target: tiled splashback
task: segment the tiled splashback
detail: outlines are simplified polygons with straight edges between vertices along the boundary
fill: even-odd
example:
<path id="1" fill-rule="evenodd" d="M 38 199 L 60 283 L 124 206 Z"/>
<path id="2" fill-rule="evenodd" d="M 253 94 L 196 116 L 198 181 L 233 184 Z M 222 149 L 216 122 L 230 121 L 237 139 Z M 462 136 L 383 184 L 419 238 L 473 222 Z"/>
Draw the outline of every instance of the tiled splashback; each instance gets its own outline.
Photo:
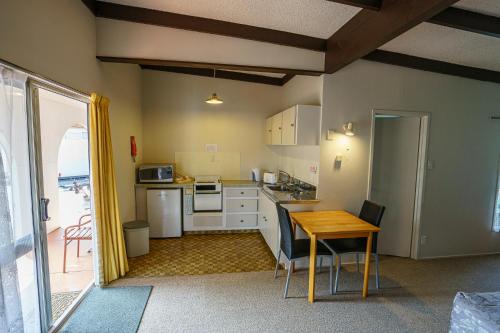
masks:
<path id="1" fill-rule="evenodd" d="M 273 151 L 278 155 L 278 169 L 283 170 L 290 174 L 292 176 L 306 182 L 318 186 L 319 162 L 319 157 L 320 155 L 319 146 L 286 146 L 278 147 L 273 147 Z"/>
<path id="2" fill-rule="evenodd" d="M 179 174 L 191 176 L 202 175 L 220 175 L 224 179 L 240 179 L 240 153 L 220 152 L 210 153 L 212 152 L 175 152 L 175 160 L 177 171 Z"/>

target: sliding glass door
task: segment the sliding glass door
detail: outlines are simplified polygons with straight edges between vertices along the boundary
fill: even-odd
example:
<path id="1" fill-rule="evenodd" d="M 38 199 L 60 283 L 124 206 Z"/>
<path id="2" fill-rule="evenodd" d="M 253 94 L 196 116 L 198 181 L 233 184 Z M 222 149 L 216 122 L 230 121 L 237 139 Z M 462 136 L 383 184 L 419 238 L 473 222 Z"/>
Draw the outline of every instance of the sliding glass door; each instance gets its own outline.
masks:
<path id="1" fill-rule="evenodd" d="M 92 219 L 90 208 L 90 195 L 87 120 L 88 105 L 81 96 L 72 98 L 72 93 L 61 88 L 31 80 L 28 75 L 0 62 L 0 332 L 47 332 L 70 310 L 80 292 L 93 282 Z M 79 235 L 86 238 L 68 245 L 65 236 L 70 229 L 73 238 Z M 71 179 L 62 179 L 61 172 L 66 173 L 68 169 L 77 173 L 68 175 Z M 73 206 L 73 210 L 63 209 Z"/>
<path id="2" fill-rule="evenodd" d="M 40 312 L 39 301 L 39 271 L 43 265 L 38 259 L 40 254 L 35 245 L 37 237 L 34 227 L 34 215 L 38 210 L 37 205 L 33 205 L 29 145 L 28 116 L 26 104 L 26 76 L 13 70 L 0 65 L 0 332 L 38 332 L 42 330 L 44 325 L 41 320 L 44 315 Z"/>

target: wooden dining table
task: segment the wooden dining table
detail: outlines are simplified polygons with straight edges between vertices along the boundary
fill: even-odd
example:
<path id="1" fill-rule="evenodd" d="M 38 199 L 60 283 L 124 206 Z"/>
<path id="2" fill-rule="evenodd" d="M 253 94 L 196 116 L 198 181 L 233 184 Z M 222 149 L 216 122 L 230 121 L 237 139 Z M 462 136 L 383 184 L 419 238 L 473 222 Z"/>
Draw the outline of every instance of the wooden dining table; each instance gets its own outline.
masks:
<path id="1" fill-rule="evenodd" d="M 365 260 L 363 288 L 362 295 L 364 299 L 368 294 L 368 286 L 370 267 L 370 258 L 371 254 L 373 233 L 379 232 L 380 228 L 373 225 L 345 211 L 308 211 L 306 212 L 294 212 L 290 213 L 291 218 L 294 225 L 298 225 L 310 238 L 309 286 L 308 293 L 308 301 L 313 304 L 314 300 L 317 241 L 321 239 L 360 238 L 367 238 L 367 242 Z"/>

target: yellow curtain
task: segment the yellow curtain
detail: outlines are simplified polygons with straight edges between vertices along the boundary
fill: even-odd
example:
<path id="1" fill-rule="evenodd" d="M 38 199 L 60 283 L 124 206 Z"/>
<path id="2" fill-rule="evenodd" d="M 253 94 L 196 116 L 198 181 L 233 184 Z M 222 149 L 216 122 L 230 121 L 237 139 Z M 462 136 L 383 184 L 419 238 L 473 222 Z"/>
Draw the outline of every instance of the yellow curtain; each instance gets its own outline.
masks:
<path id="1" fill-rule="evenodd" d="M 119 216 L 111 138 L 108 112 L 109 100 L 105 97 L 93 93 L 91 97 L 89 120 L 89 133 L 91 165 L 91 177 L 93 188 L 93 197 L 96 233 L 96 240 L 99 262 L 99 285 L 106 284 L 124 275 L 129 271 L 121 222 Z"/>

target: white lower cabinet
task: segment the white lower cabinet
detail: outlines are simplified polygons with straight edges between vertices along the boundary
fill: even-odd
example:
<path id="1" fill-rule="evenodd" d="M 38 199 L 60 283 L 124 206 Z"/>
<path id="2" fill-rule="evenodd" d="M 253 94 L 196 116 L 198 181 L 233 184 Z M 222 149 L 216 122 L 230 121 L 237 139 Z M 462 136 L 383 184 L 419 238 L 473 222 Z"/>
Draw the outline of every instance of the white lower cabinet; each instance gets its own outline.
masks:
<path id="1" fill-rule="evenodd" d="M 224 189 L 224 206 L 223 211 L 224 221 L 224 229 L 257 229 L 258 222 L 259 200 L 259 189 L 250 187 L 240 188 L 229 187 Z"/>
<path id="2" fill-rule="evenodd" d="M 275 257 L 278 255 L 280 234 L 279 229 L 279 225 L 277 211 L 275 202 L 269 198 L 261 191 L 259 198 L 260 207 L 259 214 L 259 229 L 262 235 Z"/>
<path id="3" fill-rule="evenodd" d="M 243 228 L 256 227 L 257 225 L 257 215 L 253 214 L 232 214 L 226 216 L 226 227 L 230 228 L 234 227 L 239 228 Z"/>

